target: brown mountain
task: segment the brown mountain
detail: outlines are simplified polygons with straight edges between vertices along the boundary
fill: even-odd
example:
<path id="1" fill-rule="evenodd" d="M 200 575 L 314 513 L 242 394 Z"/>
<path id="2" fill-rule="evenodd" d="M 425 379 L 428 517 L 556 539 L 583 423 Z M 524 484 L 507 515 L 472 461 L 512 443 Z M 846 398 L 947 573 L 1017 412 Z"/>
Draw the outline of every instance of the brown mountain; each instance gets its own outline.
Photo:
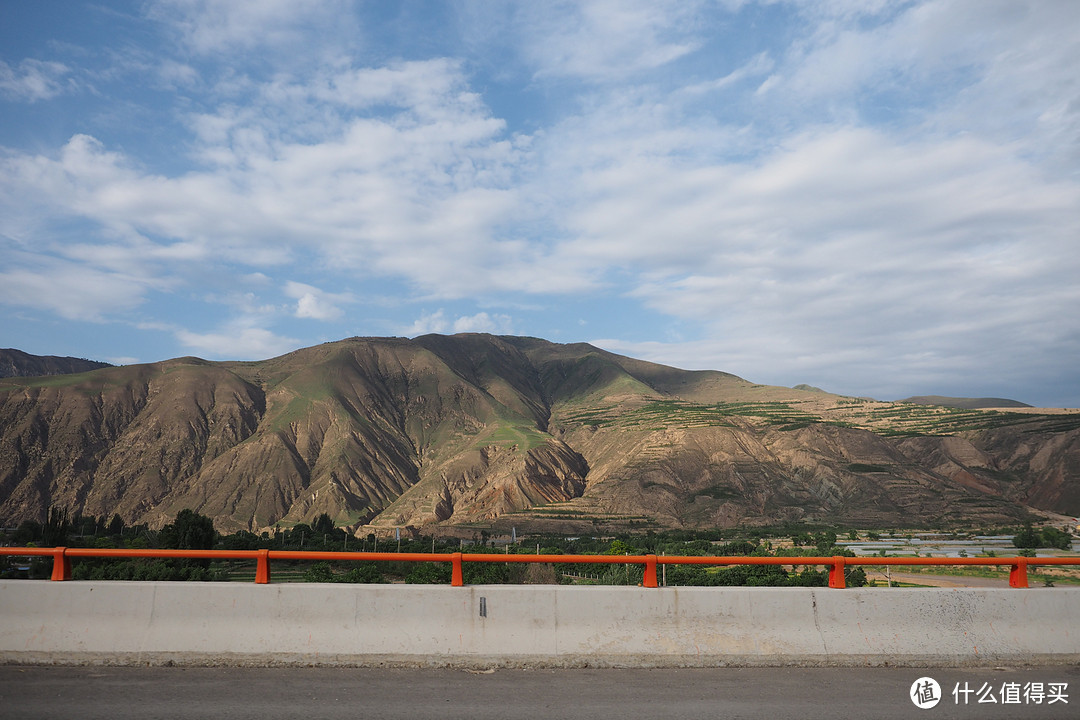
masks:
<path id="1" fill-rule="evenodd" d="M 0 349 L 0 378 L 15 377 L 46 376 L 84 372 L 111 366 L 106 363 L 71 357 L 45 356 L 32 355 L 16 349 Z"/>
<path id="2" fill-rule="evenodd" d="M 252 529 L 304 521 L 326 511 L 342 526 L 505 525 L 571 530 L 590 527 L 712 527 L 806 519 L 894 526 L 1014 522 L 1024 516 L 1026 506 L 1071 513 L 1080 512 L 1080 413 L 1005 412 L 879 402 L 812 391 L 756 385 L 720 371 L 685 371 L 615 355 L 586 344 L 560 345 L 533 338 L 470 335 L 353 339 L 320 345 L 261 362 L 209 362 L 192 358 L 44 378 L 0 379 L 0 519 L 44 518 L 49 506 L 160 526 L 185 507 L 213 517 L 221 530 Z"/>

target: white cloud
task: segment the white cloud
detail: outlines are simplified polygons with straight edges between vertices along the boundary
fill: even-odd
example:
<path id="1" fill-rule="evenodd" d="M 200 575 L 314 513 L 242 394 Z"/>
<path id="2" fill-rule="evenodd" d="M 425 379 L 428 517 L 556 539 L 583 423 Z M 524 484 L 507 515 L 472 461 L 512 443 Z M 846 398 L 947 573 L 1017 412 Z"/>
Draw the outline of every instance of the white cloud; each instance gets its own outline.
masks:
<path id="1" fill-rule="evenodd" d="M 290 119 L 274 120 L 272 111 L 222 109 L 220 115 L 195 118 L 206 157 L 216 157 L 218 167 L 171 177 L 143 172 L 133 161 L 86 134 L 73 137 L 56 158 L 20 154 L 9 160 L 11 186 L 24 195 L 50 198 L 56 211 L 98 222 L 105 232 L 160 258 L 169 253 L 200 261 L 215 259 L 263 267 L 287 263 L 298 248 L 310 248 L 338 271 L 387 274 L 404 278 L 429 293 L 455 296 L 528 278 L 540 255 L 516 241 L 496 238 L 496 229 L 512 220 L 522 200 L 509 186 L 522 151 L 501 137 L 504 127 L 467 88 L 455 63 L 436 61 L 402 65 L 379 76 L 381 88 L 364 100 L 345 82 L 276 88 L 293 99 L 293 114 L 331 116 L 330 133 L 294 141 Z M 372 97 L 399 104 L 392 113 L 353 114 Z M 355 80 L 359 71 L 343 71 L 337 77 Z"/>
<path id="2" fill-rule="evenodd" d="M 204 333 L 197 333 L 184 329 L 175 330 L 176 339 L 184 346 L 210 359 L 242 359 L 246 360 L 263 359 L 280 355 L 297 348 L 299 340 L 292 338 L 280 336 L 265 328 L 253 327 L 246 327 L 241 323 L 235 323 L 218 332 Z"/>
<path id="3" fill-rule="evenodd" d="M 5 268 L 0 271 L 0 304 L 47 309 L 64 318 L 75 320 L 101 321 L 114 314 L 127 312 L 141 305 L 155 281 L 126 274 L 93 268 L 61 259 L 30 256 L 20 252 L 9 252 L 5 260 Z"/>
<path id="4" fill-rule="evenodd" d="M 481 312 L 471 316 L 463 316 L 458 318 L 453 325 L 454 332 L 459 333 L 467 332 L 501 334 L 513 334 L 513 328 L 512 318 L 504 314 L 498 314 L 490 315 L 486 312 Z"/>
<path id="5" fill-rule="evenodd" d="M 402 330 L 402 335 L 409 337 L 433 333 L 444 333 L 449 326 L 447 319 L 446 321 L 444 310 L 440 309 L 433 313 L 424 313 L 410 326 Z"/>
<path id="6" fill-rule="evenodd" d="M 748 79 L 759 77 L 771 71 L 775 66 L 775 62 L 766 51 L 756 55 L 746 63 L 720 78 L 688 85 L 675 92 L 688 95 L 697 95 L 719 91 L 729 88 Z"/>
<path id="7" fill-rule="evenodd" d="M 341 309 L 328 304 L 313 293 L 306 293 L 297 300 L 296 317 L 325 320 L 340 317 L 342 313 Z"/>
<path id="8" fill-rule="evenodd" d="M 299 44 L 312 31 L 333 32 L 336 26 L 347 23 L 348 4 L 342 0 L 156 0 L 147 5 L 147 15 L 174 28 L 184 45 L 199 54 L 232 54 L 263 46 L 278 47 Z"/>
<path id="9" fill-rule="evenodd" d="M 510 316 L 503 314 L 490 314 L 486 312 L 481 312 L 467 316 L 459 316 L 452 321 L 448 319 L 444 310 L 441 308 L 433 313 L 424 313 L 410 327 L 403 329 L 402 334 L 409 337 L 432 333 L 444 333 L 449 331 L 455 333 L 464 333 L 471 332 L 478 333 L 513 334 L 513 321 Z"/>
<path id="10" fill-rule="evenodd" d="M 217 306 L 215 315 L 221 315 L 221 307 L 227 308 L 234 316 L 232 325 L 245 327 L 263 325 L 282 315 L 282 308 L 277 305 L 263 301 L 261 297 L 253 292 L 245 292 L 232 289 L 222 293 L 208 293 L 201 299 L 210 305 Z"/>
<path id="11" fill-rule="evenodd" d="M 1080 5 L 1068 2 L 1027 3 L 1001 0 L 973 3 L 962 0 L 943 0 L 896 5 L 882 3 L 859 15 L 849 15 L 817 2 L 802 6 L 810 31 L 801 42 L 793 43 L 768 84 L 769 93 L 776 95 L 769 112 L 807 111 L 807 103 L 825 117 L 843 119 L 888 111 L 892 121 L 923 122 L 942 133 L 973 132 L 1002 143 L 1023 142 L 1028 153 L 1068 158 L 1062 167 L 1073 167 L 1080 156 L 1080 91 L 1074 69 L 1080 62 Z"/>
<path id="12" fill-rule="evenodd" d="M 0 59 L 0 95 L 19 101 L 34 102 L 50 99 L 63 93 L 67 88 L 65 77 L 70 74 L 70 69 L 62 63 L 29 59 L 25 59 L 15 68 Z"/>
<path id="13" fill-rule="evenodd" d="M 158 69 L 159 79 L 166 88 L 190 88 L 196 85 L 200 79 L 198 71 L 189 64 L 167 59 L 162 61 Z"/>
<path id="14" fill-rule="evenodd" d="M 663 122 L 637 132 L 609 118 L 634 113 L 619 105 L 618 110 L 563 125 L 549 140 L 582 168 L 575 181 L 561 187 L 568 239 L 559 251 L 566 262 L 614 271 L 632 287 L 628 294 L 658 312 L 699 324 L 703 339 L 692 343 L 654 344 L 607 340 L 605 347 L 694 368 L 718 368 L 748 374 L 762 382 L 807 382 L 845 390 L 845 381 L 871 388 L 873 375 L 890 378 L 895 390 L 931 378 L 959 387 L 992 357 L 999 370 L 1019 379 L 1044 362 L 1045 349 L 1075 346 L 1080 327 L 1075 311 L 1080 295 L 1068 278 L 1080 275 L 1080 258 L 1074 238 L 1080 237 L 1080 184 L 1051 174 L 1012 147 L 973 135 L 913 137 L 852 126 L 822 127 L 783 138 L 771 151 L 748 160 L 726 160 L 709 131 L 673 136 Z M 1010 338 L 1008 353 L 1001 353 L 1002 338 Z"/>
<path id="15" fill-rule="evenodd" d="M 322 320 L 332 320 L 342 317 L 343 311 L 337 304 L 352 302 L 352 295 L 327 293 L 313 286 L 292 281 L 288 281 L 284 291 L 287 296 L 298 300 L 294 313 L 295 317 Z"/>
<path id="16" fill-rule="evenodd" d="M 360 300 L 321 288 L 362 287 L 396 309 L 468 299 L 488 311 L 465 316 L 443 309 L 418 317 L 373 320 L 412 334 L 449 331 L 513 332 L 539 294 L 554 313 L 586 319 L 597 334 L 614 333 L 599 312 L 586 317 L 581 296 L 643 313 L 639 338 L 675 332 L 652 321 L 675 319 L 688 343 L 635 347 L 733 370 L 851 372 L 851 366 L 886 369 L 895 377 L 939 368 L 958 377 L 989 357 L 997 368 L 1032 367 L 1075 346 L 1080 192 L 1080 89 L 1074 77 L 1080 62 L 1080 4 L 953 1 L 694 2 L 466 3 L 481 28 L 454 39 L 454 6 L 444 6 L 437 34 L 413 11 L 392 12 L 394 23 L 415 24 L 417 43 L 396 44 L 385 12 L 369 16 L 367 5 L 266 1 L 164 0 L 144 6 L 168 37 L 154 52 L 133 50 L 125 79 L 176 96 L 165 112 L 190 134 L 166 126 L 156 136 L 189 153 L 166 161 L 87 113 L 62 148 L 43 152 L 44 140 L 0 153 L 0 234 L 18 255 L 5 257 L 3 302 L 99 319 L 128 314 L 154 291 L 191 287 L 191 296 L 225 304 L 241 319 L 204 335 L 183 331 L 192 345 L 217 346 L 230 333 L 256 350 L 289 344 L 266 328 L 283 316 L 332 322 Z M 94 71 L 95 91 L 112 92 L 107 74 L 73 63 L 0 65 L 0 94 L 22 101 L 49 98 Z M 282 288 L 288 303 L 212 289 L 203 278 L 244 277 L 243 288 Z M 80 290 L 48 294 L 51 275 Z M 285 280 L 319 277 L 320 287 Z M 998 359 L 1004 337 L 1010 338 L 1007 359 Z"/>
<path id="17" fill-rule="evenodd" d="M 623 78 L 636 72 L 659 67 L 688 54 L 698 47 L 700 41 L 694 34 L 693 18 L 699 7 L 697 2 L 644 0 L 588 0 L 574 3 L 530 3 L 520 6 L 517 24 L 523 35 L 524 51 L 541 76 L 571 76 L 597 80 Z"/>

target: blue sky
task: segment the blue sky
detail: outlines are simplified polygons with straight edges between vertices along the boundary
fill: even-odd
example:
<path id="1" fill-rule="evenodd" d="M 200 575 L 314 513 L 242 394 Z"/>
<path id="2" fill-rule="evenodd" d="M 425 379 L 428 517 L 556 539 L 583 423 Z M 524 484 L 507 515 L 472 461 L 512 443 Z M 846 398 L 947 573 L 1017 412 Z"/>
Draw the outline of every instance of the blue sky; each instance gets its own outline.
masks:
<path id="1" fill-rule="evenodd" d="M 1072 0 L 891 2 L 886 0 L 497 2 L 352 2 L 344 0 L 187 0 L 75 2 L 0 2 L 0 346 L 130 364 L 192 354 L 210 359 L 260 359 L 341 337 L 480 331 L 579 342 L 684 368 L 724 370 L 763 384 L 809 383 L 836 392 L 894 399 L 919 394 L 1009 397 L 1044 406 L 1080 406 L 1080 5 Z"/>

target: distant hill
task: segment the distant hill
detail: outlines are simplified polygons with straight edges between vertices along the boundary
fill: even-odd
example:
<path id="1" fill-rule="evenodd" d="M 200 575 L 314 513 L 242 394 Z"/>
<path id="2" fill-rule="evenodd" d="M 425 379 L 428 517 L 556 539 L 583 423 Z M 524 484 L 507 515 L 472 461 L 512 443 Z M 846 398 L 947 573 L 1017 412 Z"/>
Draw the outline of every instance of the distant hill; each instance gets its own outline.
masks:
<path id="1" fill-rule="evenodd" d="M 1080 413 L 1001 412 L 884 402 L 759 384 L 720 371 L 686 371 L 614 354 L 584 343 L 562 344 L 524 337 L 463 334 L 397 338 L 354 338 L 314 346 L 260 362 L 211 362 L 190 357 L 60 376 L 0 378 L 0 521 L 43 520 L 50 507 L 159 527 L 186 507 L 211 516 L 221 531 L 266 529 L 310 521 L 324 512 L 346 528 L 447 526 L 587 533 L 670 528 L 715 528 L 801 521 L 843 523 L 866 527 L 989 527 L 1022 522 L 1029 507 L 1080 515 Z"/>
<path id="2" fill-rule="evenodd" d="M 32 355 L 16 349 L 0 349 L 0 378 L 13 377 L 26 377 L 60 375 L 78 373 L 104 368 L 112 366 L 107 363 L 69 357 L 45 356 Z"/>
<path id="3" fill-rule="evenodd" d="M 1010 408 L 1029 408 L 1034 406 L 1014 400 L 999 398 L 962 398 L 939 396 L 914 396 L 898 401 L 923 405 L 933 405 L 963 409 Z"/>
<path id="4" fill-rule="evenodd" d="M 799 384 L 792 387 L 793 389 L 813 392 L 823 393 L 828 392 L 818 387 L 807 384 Z"/>

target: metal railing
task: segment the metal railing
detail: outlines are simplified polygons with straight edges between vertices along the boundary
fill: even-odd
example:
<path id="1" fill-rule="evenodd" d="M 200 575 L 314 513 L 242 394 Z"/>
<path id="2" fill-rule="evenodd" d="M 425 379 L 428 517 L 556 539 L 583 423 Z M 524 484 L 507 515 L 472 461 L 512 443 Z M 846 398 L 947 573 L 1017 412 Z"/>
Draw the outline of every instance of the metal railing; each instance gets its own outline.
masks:
<path id="1" fill-rule="evenodd" d="M 658 588 L 657 567 L 663 565 L 710 565 L 714 566 L 759 565 L 790 566 L 823 566 L 829 568 L 829 588 L 846 588 L 844 570 L 850 566 L 1010 566 L 1009 585 L 1015 588 L 1028 588 L 1028 566 L 1080 565 L 1080 557 L 1001 557 L 969 558 L 923 557 L 771 556 L 767 557 L 745 556 L 574 555 L 438 553 L 340 552 L 275 550 L 206 550 L 0 547 L 0 556 L 51 556 L 53 560 L 51 581 L 71 581 L 71 558 L 149 558 L 243 560 L 256 560 L 255 584 L 271 583 L 270 560 L 353 562 L 366 561 L 447 562 L 451 564 L 451 586 L 464 586 L 462 567 L 464 563 L 536 563 L 611 564 L 644 565 L 643 587 Z"/>

